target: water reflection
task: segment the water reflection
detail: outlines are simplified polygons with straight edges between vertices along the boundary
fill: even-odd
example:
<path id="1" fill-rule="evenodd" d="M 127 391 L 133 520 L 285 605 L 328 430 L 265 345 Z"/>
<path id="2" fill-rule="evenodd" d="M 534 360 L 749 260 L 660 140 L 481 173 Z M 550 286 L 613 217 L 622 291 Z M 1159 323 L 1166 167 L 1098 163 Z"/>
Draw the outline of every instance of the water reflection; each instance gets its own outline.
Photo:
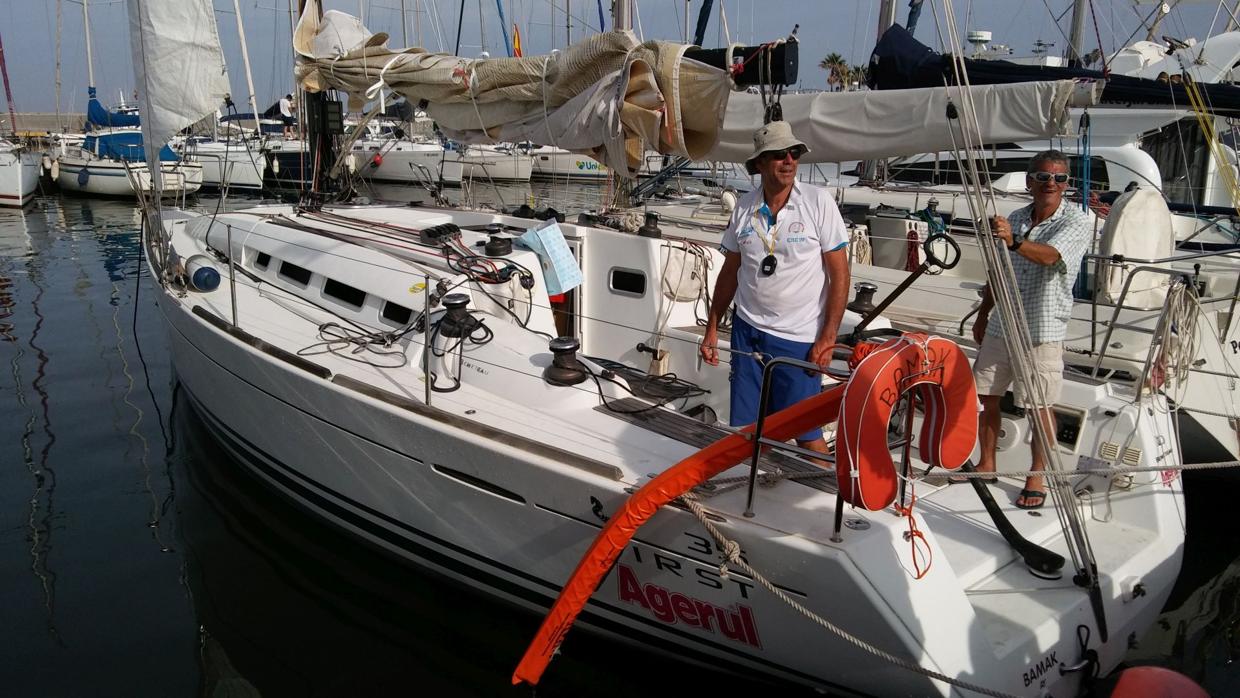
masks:
<path id="1" fill-rule="evenodd" d="M 51 360 L 42 336 L 46 320 L 44 305 L 48 281 L 35 252 L 49 248 L 45 227 L 37 226 L 37 215 L 20 210 L 6 211 L 0 218 L 0 246 L 3 250 L 0 265 L 0 336 L 10 345 L 9 372 L 12 378 L 13 409 L 16 419 L 8 423 L 20 423 L 20 461 L 25 470 L 28 495 L 25 499 L 24 527 L 29 571 L 34 576 L 43 607 L 44 623 L 48 637 L 57 645 L 64 646 L 56 621 L 57 574 L 50 561 L 57 514 L 55 503 L 57 475 L 51 458 L 57 437 L 53 424 L 47 381 Z"/>

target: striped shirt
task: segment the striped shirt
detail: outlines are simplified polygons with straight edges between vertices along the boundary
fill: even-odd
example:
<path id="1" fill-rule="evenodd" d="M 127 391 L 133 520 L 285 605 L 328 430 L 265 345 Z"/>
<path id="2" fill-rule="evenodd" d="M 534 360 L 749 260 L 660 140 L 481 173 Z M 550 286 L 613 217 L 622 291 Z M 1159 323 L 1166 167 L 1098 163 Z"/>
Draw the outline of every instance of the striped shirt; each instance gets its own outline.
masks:
<path id="1" fill-rule="evenodd" d="M 1079 207 L 1064 199 L 1053 215 L 1036 226 L 1031 226 L 1032 204 L 1015 211 L 1008 217 L 1014 240 L 1028 240 L 1052 246 L 1059 252 L 1060 259 L 1052 265 L 1041 265 L 1027 259 L 1014 250 L 1009 253 L 1033 344 L 1062 341 L 1065 337 L 1073 303 L 1072 291 L 1083 259 L 1093 240 L 1091 219 Z M 1002 336 L 1002 320 L 996 312 L 987 328 L 987 335 Z"/>

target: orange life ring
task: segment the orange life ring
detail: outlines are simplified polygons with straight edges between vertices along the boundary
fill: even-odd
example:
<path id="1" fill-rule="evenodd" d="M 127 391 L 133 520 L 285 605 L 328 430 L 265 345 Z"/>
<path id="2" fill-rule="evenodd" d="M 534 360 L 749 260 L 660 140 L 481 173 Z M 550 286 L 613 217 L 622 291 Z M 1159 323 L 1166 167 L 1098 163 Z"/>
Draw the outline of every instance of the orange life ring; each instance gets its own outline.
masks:
<path id="1" fill-rule="evenodd" d="M 970 456 L 977 438 L 978 399 L 970 367 L 961 349 L 950 340 L 918 334 L 907 334 L 888 341 L 869 351 L 856 367 L 845 388 L 836 437 L 836 464 L 839 487 L 845 501 L 869 510 L 883 509 L 894 501 L 898 487 L 897 471 L 887 444 L 887 431 L 893 409 L 903 394 L 917 389 L 925 408 L 918 449 L 921 459 L 928 464 L 949 469 L 959 468 Z"/>

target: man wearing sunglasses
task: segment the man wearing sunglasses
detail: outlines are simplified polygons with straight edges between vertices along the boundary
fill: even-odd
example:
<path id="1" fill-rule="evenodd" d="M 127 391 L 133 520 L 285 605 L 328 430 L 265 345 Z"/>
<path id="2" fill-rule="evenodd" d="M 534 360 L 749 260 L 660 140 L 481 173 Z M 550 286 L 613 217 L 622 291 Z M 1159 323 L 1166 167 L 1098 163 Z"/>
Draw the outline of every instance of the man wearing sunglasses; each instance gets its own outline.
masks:
<path id="1" fill-rule="evenodd" d="M 794 136 L 788 123 L 776 120 L 754 132 L 754 151 L 746 162 L 748 173 L 761 175 L 761 186 L 744 195 L 737 204 L 720 243 L 725 260 L 717 279 L 707 324 L 699 352 L 705 362 L 718 365 L 717 336 L 719 322 L 735 299 L 731 338 L 731 384 L 730 423 L 736 427 L 756 422 L 764 366 L 751 355 L 756 352 L 767 358 L 786 357 L 826 366 L 831 361 L 831 347 L 835 342 L 847 300 L 850 276 L 846 249 L 848 235 L 841 213 L 827 190 L 797 181 L 797 161 L 810 150 Z M 778 411 L 821 391 L 821 375 L 786 365 L 773 370 L 768 412 Z M 797 437 L 801 447 L 824 453 L 828 452 L 820 428 Z"/>
<path id="2" fill-rule="evenodd" d="M 1067 157 L 1058 150 L 1038 152 L 1031 162 L 1026 181 L 1034 203 L 1013 212 L 1009 219 L 998 215 L 992 219 L 992 232 L 1008 249 L 1020 297 L 1033 343 L 1034 380 L 1039 383 L 1048 406 L 1036 408 L 1024 385 L 1014 385 L 1016 402 L 1025 409 L 1031 425 L 1039 424 L 1054 444 L 1053 413 L 1049 407 L 1059 398 L 1063 373 L 1062 351 L 1073 300 L 1072 290 L 1083 258 L 1094 236 L 1089 218 L 1080 208 L 1062 199 L 1069 182 Z M 1013 371 L 1004 340 L 1004 329 L 999 319 L 990 317 L 994 299 L 987 285 L 973 328 L 973 337 L 981 345 L 974 366 L 976 385 L 983 408 L 979 420 L 980 459 L 978 471 L 994 473 L 998 436 L 1001 422 L 1000 399 L 1013 379 Z M 1015 504 L 1022 509 L 1041 508 L 1047 496 L 1042 476 L 1029 477 Z M 1045 466 L 1045 457 L 1038 438 L 1033 438 L 1031 471 L 1042 471 Z"/>

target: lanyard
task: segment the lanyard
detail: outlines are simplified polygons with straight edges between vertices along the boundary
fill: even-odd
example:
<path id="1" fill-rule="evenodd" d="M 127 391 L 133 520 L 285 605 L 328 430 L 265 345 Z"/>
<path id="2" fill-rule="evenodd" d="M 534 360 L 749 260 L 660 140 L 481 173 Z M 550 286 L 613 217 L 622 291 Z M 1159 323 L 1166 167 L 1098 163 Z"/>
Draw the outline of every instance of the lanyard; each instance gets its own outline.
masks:
<path id="1" fill-rule="evenodd" d="M 778 233 L 778 224 L 772 227 L 769 220 L 773 218 L 767 205 L 764 202 L 761 207 L 754 212 L 753 217 L 755 233 L 762 241 L 769 255 L 773 255 Z M 764 232 L 769 234 L 769 236 L 763 234 Z"/>

